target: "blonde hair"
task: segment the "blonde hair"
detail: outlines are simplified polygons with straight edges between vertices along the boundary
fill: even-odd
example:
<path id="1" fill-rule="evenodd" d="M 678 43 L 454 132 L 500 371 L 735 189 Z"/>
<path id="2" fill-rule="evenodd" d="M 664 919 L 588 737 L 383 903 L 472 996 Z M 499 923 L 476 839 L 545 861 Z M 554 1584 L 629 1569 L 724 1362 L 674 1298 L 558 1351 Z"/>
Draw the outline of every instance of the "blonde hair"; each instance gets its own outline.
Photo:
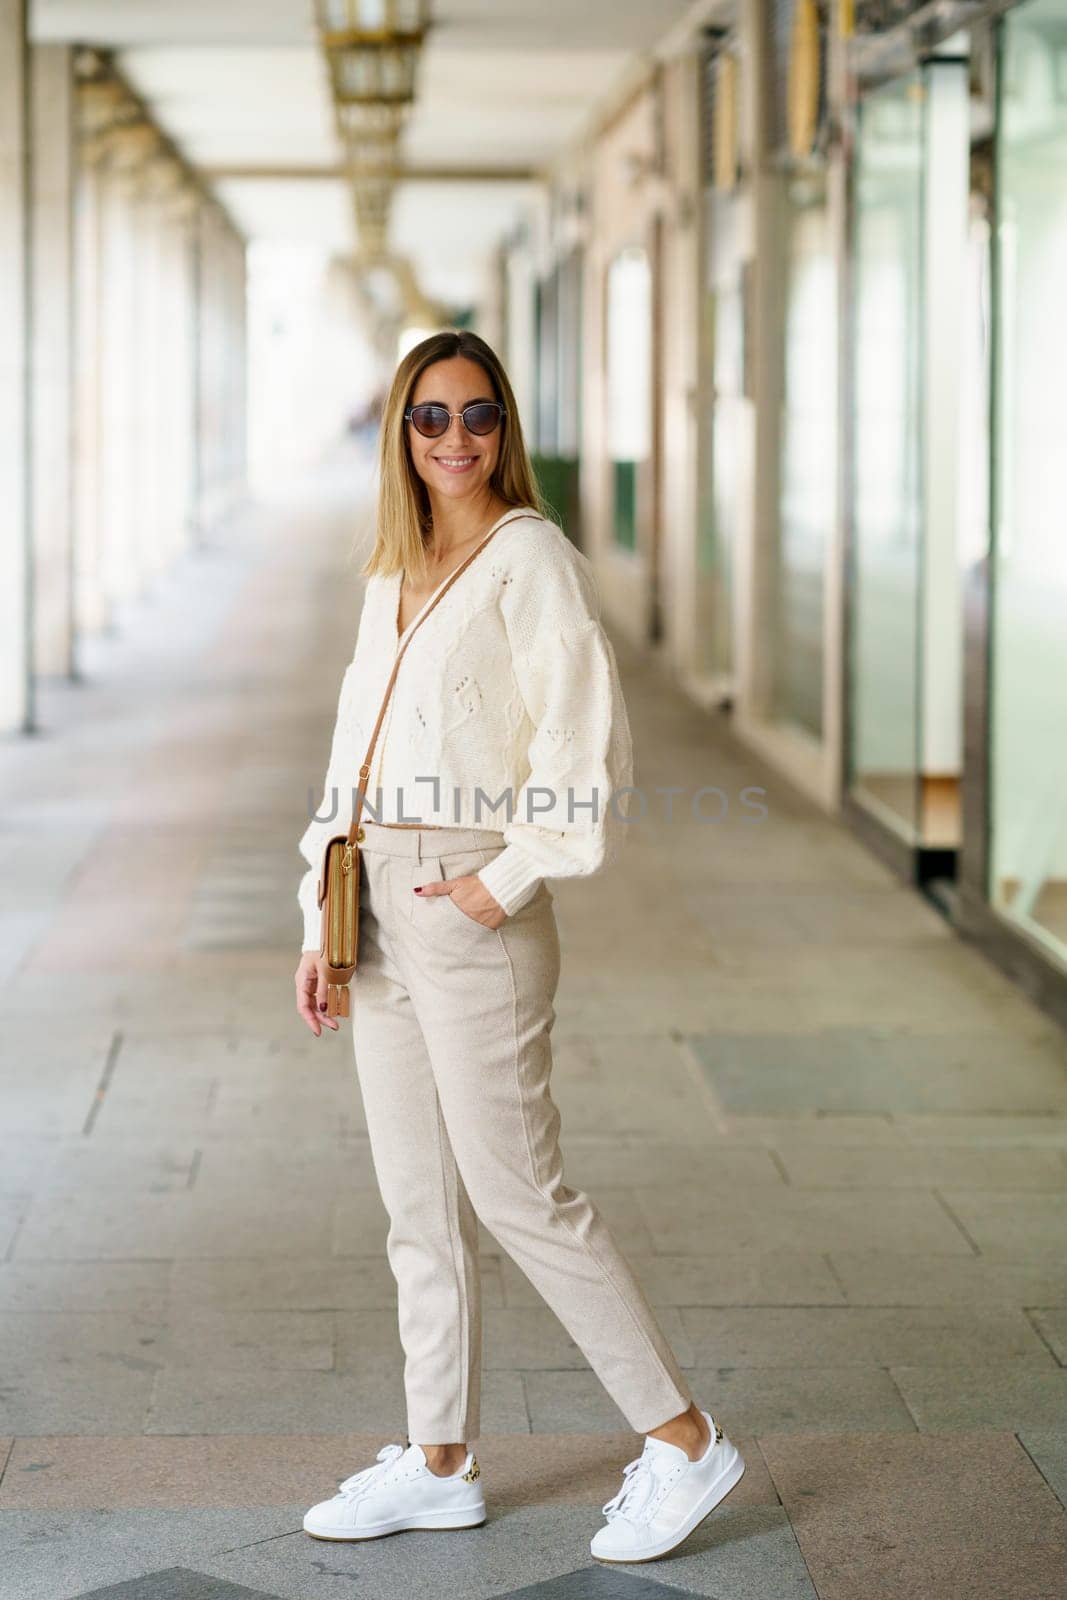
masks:
<path id="1" fill-rule="evenodd" d="M 434 333 L 413 347 L 399 362 L 382 414 L 379 443 L 379 485 L 375 543 L 361 574 L 387 576 L 404 569 L 414 578 L 424 576 L 428 537 L 433 523 L 427 491 L 412 462 L 404 414 L 422 371 L 436 362 L 462 356 L 478 364 L 487 374 L 494 396 L 507 413 L 500 423 L 502 435 L 497 463 L 490 481 L 491 490 L 510 507 L 528 506 L 542 516 L 547 514 L 522 434 L 514 393 L 502 363 L 490 346 L 473 331 L 448 329 Z"/>

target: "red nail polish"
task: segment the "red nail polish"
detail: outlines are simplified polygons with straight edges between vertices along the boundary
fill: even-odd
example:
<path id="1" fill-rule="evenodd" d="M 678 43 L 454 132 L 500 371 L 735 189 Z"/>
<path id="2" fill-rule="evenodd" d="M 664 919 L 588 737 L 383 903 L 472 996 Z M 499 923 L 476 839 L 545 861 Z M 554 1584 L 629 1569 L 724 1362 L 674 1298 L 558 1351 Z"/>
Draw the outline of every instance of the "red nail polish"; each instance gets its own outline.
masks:
<path id="1" fill-rule="evenodd" d="M 422 886 L 418 886 L 414 888 L 414 893 L 418 894 L 422 894 Z"/>

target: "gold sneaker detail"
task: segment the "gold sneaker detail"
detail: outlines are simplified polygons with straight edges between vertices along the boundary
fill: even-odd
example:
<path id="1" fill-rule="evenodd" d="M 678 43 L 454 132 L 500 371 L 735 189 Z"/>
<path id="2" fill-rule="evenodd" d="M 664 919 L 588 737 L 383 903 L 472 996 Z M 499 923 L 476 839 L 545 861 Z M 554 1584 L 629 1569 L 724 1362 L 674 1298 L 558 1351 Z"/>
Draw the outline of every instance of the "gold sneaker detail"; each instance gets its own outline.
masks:
<path id="1" fill-rule="evenodd" d="M 473 1482 L 480 1477 L 480 1468 L 476 1458 L 474 1458 L 470 1469 L 462 1475 L 463 1481 Z"/>

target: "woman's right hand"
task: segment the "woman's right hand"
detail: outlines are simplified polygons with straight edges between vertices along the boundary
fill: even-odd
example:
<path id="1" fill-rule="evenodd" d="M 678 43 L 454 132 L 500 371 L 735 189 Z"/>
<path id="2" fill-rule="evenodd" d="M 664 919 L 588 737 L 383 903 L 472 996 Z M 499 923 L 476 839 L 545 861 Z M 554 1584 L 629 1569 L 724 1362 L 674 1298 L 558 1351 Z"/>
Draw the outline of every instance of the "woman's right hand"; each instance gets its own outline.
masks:
<path id="1" fill-rule="evenodd" d="M 334 1031 L 339 1030 L 339 1020 L 325 1016 L 327 989 L 326 964 L 321 956 L 313 951 L 306 951 L 302 955 L 295 977 L 297 1010 L 316 1037 L 320 1036 L 323 1024 Z"/>

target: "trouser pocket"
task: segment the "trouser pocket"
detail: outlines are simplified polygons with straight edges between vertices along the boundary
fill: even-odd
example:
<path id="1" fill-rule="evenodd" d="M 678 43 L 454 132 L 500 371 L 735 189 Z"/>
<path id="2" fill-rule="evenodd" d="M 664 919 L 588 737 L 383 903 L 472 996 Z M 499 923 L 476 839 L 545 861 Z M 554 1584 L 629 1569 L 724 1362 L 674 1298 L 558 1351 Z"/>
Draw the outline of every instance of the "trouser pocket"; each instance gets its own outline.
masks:
<path id="1" fill-rule="evenodd" d="M 475 875 L 499 853 L 503 846 L 464 851 L 442 855 L 436 861 L 439 880 L 446 880 Z M 449 894 L 430 897 L 444 903 L 445 914 L 450 925 L 482 934 L 492 934 L 494 930 L 470 915 Z"/>

